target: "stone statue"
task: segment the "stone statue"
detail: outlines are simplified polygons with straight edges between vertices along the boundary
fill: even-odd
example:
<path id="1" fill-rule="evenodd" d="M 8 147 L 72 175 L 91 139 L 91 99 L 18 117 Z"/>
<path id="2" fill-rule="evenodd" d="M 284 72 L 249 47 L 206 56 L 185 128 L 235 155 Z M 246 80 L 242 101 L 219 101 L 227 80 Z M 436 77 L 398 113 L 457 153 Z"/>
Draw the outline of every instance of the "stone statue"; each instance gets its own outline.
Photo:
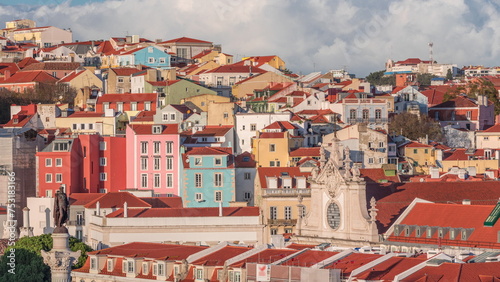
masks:
<path id="1" fill-rule="evenodd" d="M 68 219 L 68 208 L 69 204 L 66 193 L 65 193 L 62 185 L 57 192 L 54 201 L 54 223 L 56 228 L 55 228 L 54 232 L 65 232 L 63 231 L 67 229 L 63 226 Z"/>

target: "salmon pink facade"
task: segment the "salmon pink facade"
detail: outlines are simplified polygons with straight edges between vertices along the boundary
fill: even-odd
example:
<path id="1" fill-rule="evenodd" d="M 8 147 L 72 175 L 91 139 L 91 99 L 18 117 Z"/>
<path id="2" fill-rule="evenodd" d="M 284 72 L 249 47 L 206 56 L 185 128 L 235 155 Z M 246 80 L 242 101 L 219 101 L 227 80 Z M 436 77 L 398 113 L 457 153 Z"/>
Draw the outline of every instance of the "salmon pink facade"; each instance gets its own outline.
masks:
<path id="1" fill-rule="evenodd" d="M 175 195 L 179 195 L 179 185 L 180 157 L 179 159 L 180 140 L 178 132 L 178 124 L 158 125 L 149 125 L 136 124 L 127 126 L 126 135 L 127 163 L 126 172 L 127 188 L 132 189 L 149 190 L 153 190 L 155 195 L 168 196 Z"/>

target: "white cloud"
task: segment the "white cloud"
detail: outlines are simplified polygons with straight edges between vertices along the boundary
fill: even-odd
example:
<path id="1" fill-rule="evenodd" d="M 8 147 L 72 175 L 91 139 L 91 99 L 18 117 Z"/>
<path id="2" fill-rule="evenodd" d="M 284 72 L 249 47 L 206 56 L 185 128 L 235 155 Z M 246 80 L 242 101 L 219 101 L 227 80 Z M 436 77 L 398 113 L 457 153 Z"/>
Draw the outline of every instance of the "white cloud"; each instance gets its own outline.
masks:
<path id="1" fill-rule="evenodd" d="M 167 39 L 183 36 L 193 37 L 221 44 L 225 52 L 240 56 L 277 54 L 285 60 L 289 68 L 297 72 L 306 73 L 315 70 L 325 71 L 346 65 L 351 72 L 363 76 L 372 71 L 383 69 L 386 59 L 391 58 L 398 60 L 410 57 L 428 58 L 428 42 L 434 42 L 434 57 L 438 62 L 455 63 L 459 65 L 480 64 L 496 67 L 500 58 L 500 6 L 494 2 L 487 0 L 424 0 L 420 1 L 406 0 L 393 1 L 339 0 L 334 1 L 318 0 L 307 1 L 291 0 L 217 0 L 209 1 L 185 0 L 181 1 L 163 0 L 110 0 L 76 6 L 54 0 L 53 4 L 42 6 L 0 6 L 0 16 L 6 20 L 18 18 L 34 18 L 40 25 L 52 25 L 64 28 L 71 27 L 77 40 L 106 39 L 112 36 L 123 36 L 127 33 L 140 35 L 153 40 L 158 38 Z"/>

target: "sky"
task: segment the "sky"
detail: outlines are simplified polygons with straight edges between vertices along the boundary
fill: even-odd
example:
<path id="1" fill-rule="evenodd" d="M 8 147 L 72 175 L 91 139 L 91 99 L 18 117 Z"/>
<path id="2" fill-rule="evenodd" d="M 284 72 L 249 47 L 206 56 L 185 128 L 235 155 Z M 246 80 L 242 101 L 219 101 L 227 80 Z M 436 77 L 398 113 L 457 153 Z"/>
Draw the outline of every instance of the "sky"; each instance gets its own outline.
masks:
<path id="1" fill-rule="evenodd" d="M 166 40 L 184 36 L 210 41 L 222 45 L 223 52 L 234 55 L 237 60 L 245 56 L 278 55 L 285 61 L 289 69 L 300 74 L 344 68 L 360 77 L 385 68 L 387 59 L 402 60 L 409 58 L 429 59 L 429 43 L 433 42 L 433 59 L 439 63 L 453 63 L 461 67 L 467 65 L 500 66 L 500 0 L 399 0 L 395 1 L 373 0 L 211 0 L 79 0 L 68 1 L 58 0 L 0 0 L 0 19 L 7 21 L 22 18 L 37 20 L 37 26 L 53 25 L 62 28 L 71 28 L 75 40 L 95 40 L 137 34 L 152 40 L 159 39 Z"/>

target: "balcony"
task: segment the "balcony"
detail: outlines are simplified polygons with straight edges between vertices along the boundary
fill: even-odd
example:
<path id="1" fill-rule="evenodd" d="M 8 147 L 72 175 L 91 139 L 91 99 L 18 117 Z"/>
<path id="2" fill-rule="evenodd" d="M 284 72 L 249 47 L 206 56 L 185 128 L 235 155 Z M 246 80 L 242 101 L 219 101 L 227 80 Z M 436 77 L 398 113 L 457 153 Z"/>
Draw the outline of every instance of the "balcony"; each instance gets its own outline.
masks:
<path id="1" fill-rule="evenodd" d="M 268 225 L 279 226 L 295 226 L 297 222 L 297 219 L 268 219 Z"/>
<path id="2" fill-rule="evenodd" d="M 263 197 L 274 197 L 272 196 L 279 197 L 296 197 L 300 195 L 310 197 L 311 193 L 310 189 L 294 189 L 288 188 L 290 189 L 279 188 L 275 189 L 269 188 L 265 189 L 262 189 L 263 193 Z"/>
<path id="3" fill-rule="evenodd" d="M 67 225 L 70 226 L 84 226 L 85 224 L 85 220 L 83 219 L 79 220 L 71 220 L 67 222 Z"/>

